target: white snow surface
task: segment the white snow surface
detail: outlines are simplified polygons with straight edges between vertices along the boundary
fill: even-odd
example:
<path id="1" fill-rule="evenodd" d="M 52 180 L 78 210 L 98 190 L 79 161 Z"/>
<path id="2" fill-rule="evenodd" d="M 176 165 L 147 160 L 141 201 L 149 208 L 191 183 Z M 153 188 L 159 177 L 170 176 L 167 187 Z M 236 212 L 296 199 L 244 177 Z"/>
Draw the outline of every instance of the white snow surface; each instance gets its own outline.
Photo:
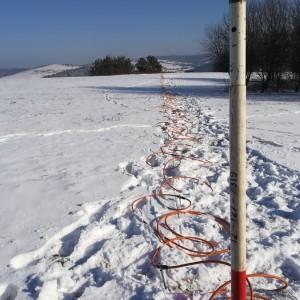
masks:
<path id="1" fill-rule="evenodd" d="M 41 78 L 41 73 L 32 71 L 0 79 L 0 194 L 1 199 L 0 222 L 0 299 L 147 299 L 182 299 L 181 294 L 193 293 L 193 299 L 209 299 L 211 291 L 230 277 L 228 267 L 199 266 L 171 271 L 166 275 L 170 291 L 164 289 L 160 274 L 150 263 L 150 254 L 160 243 L 154 233 L 131 212 L 130 205 L 138 196 L 151 194 L 162 180 L 160 157 L 151 168 L 145 161 L 147 156 L 161 147 L 167 136 L 156 124 L 167 120 L 167 115 L 160 110 L 163 100 L 160 74 L 101 77 Z M 299 128 L 300 96 L 296 94 L 250 94 L 248 104 L 248 148 L 247 231 L 248 273 L 271 273 L 286 278 L 290 285 L 287 292 L 272 295 L 272 299 L 300 299 L 300 180 L 300 161 Z M 192 200 L 192 209 L 213 213 L 229 221 L 228 152 L 228 102 L 227 75 L 219 73 L 176 73 L 164 75 L 168 91 L 175 96 L 178 106 L 186 111 L 193 132 L 202 135 L 202 140 L 192 151 L 213 163 L 203 168 L 190 160 L 181 165 L 179 171 L 190 176 L 199 176 L 211 184 L 213 191 L 194 184 L 184 185 L 184 196 Z M 225 244 L 229 244 L 228 236 L 210 224 L 183 219 L 180 228 L 194 234 L 198 230 L 209 235 L 206 239 L 213 240 L 222 237 Z M 177 251 L 164 248 L 161 257 L 171 264 L 194 260 Z M 149 222 L 167 209 L 152 202 L 153 207 L 141 212 Z M 47 73 L 63 70 L 64 66 L 48 66 Z M 259 288 L 269 287 L 268 283 L 257 281 Z M 225 254 L 221 259 L 229 261 L 229 255 Z"/>

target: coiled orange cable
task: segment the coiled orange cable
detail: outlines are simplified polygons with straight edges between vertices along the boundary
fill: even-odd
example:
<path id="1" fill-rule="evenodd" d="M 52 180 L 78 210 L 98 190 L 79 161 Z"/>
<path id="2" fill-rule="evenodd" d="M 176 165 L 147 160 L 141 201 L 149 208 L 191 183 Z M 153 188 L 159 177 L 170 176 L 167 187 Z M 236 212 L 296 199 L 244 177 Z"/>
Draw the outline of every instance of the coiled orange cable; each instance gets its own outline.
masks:
<path id="1" fill-rule="evenodd" d="M 203 138 L 197 134 L 191 133 L 190 119 L 186 114 L 183 107 L 178 106 L 176 99 L 168 90 L 170 86 L 165 84 L 163 74 L 161 77 L 161 88 L 163 103 L 161 107 L 161 111 L 169 120 L 157 124 L 166 135 L 166 141 L 161 147 L 159 151 L 151 153 L 147 158 L 146 162 L 149 166 L 154 167 L 158 165 L 152 163 L 159 157 L 164 160 L 162 167 L 162 182 L 155 192 L 150 195 L 140 197 L 133 202 L 131 207 L 133 212 L 144 224 L 149 225 L 162 244 L 154 250 L 151 256 L 151 264 L 162 271 L 170 269 L 175 269 L 199 265 L 209 265 L 218 264 L 230 267 L 230 263 L 222 260 L 212 259 L 208 258 L 213 257 L 220 256 L 226 253 L 231 253 L 229 247 L 221 247 L 219 242 L 212 240 L 208 240 L 198 236 L 185 235 L 176 231 L 170 224 L 174 217 L 187 216 L 191 217 L 195 216 L 199 217 L 204 216 L 210 217 L 221 229 L 228 234 L 230 225 L 226 220 L 207 212 L 201 212 L 190 209 L 192 204 L 191 200 L 182 195 L 183 190 L 176 186 L 176 182 L 183 181 L 191 181 L 208 187 L 210 191 L 214 191 L 207 180 L 199 180 L 201 178 L 175 174 L 177 172 L 168 172 L 171 170 L 179 169 L 183 160 L 192 160 L 198 163 L 202 167 L 209 167 L 212 163 L 195 155 L 192 151 L 195 145 L 199 144 Z M 162 248 L 166 246 L 170 248 L 177 247 L 175 248 L 181 250 L 189 257 L 207 259 L 172 265 L 161 264 L 160 255 Z M 247 274 L 248 298 L 251 300 L 259 299 L 268 300 L 272 299 L 254 291 L 251 279 L 256 278 L 262 278 L 274 280 L 281 284 L 281 286 L 268 292 L 277 292 L 286 289 L 288 285 L 287 281 L 278 276 L 266 274 Z M 149 222 L 144 219 L 142 212 L 142 207 L 145 203 L 149 203 L 152 199 L 156 201 L 169 211 Z M 222 296 L 226 299 L 232 299 L 226 295 L 231 281 L 227 281 L 211 293 L 210 300 L 214 300 Z M 204 245 L 208 250 L 199 250 L 194 247 L 189 247 L 183 244 L 187 241 L 191 243 Z M 137 211 L 140 211 L 141 217 L 138 216 Z M 152 227 L 154 221 L 157 225 Z M 175 205 L 170 205 L 170 203 L 175 203 Z"/>

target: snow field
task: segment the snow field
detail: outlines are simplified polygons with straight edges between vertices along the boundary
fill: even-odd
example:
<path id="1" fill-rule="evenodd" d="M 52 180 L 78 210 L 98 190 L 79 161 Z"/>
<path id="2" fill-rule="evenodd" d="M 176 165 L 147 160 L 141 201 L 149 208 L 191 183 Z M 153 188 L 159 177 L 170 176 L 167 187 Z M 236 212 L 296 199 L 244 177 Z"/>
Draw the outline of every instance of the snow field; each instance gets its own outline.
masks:
<path id="1" fill-rule="evenodd" d="M 4 114 L 1 120 L 1 151 L 6 160 L 1 160 L 2 174 L 1 178 L 3 199 L 11 198 L 10 203 L 4 202 L 8 219 L 12 216 L 10 206 L 21 193 L 24 198 L 15 206 L 31 215 L 37 198 L 41 204 L 35 218 L 21 216 L 17 219 L 27 222 L 28 234 L 19 249 L 8 248 L 3 260 L 3 265 L 9 261 L 10 267 L 1 270 L 0 296 L 21 299 L 179 299 L 183 295 L 193 295 L 194 299 L 208 299 L 214 289 L 230 277 L 226 266 L 198 266 L 167 271 L 164 277 L 170 290 L 165 290 L 160 271 L 152 267 L 150 259 L 154 249 L 161 244 L 151 227 L 140 220 L 151 221 L 159 215 L 167 211 L 165 206 L 152 199 L 139 209 L 136 216 L 131 211 L 132 202 L 139 197 L 153 193 L 163 180 L 162 166 L 168 155 L 151 157 L 150 167 L 146 162 L 148 155 L 161 149 L 167 137 L 163 130 L 148 127 L 167 120 L 166 115 L 158 112 L 161 102 L 159 75 L 141 76 L 119 76 L 111 78 L 34 79 L 35 90 L 29 87 L 34 83 L 26 80 L 12 81 L 6 80 L 5 89 L 1 89 Z M 300 297 L 299 216 L 299 172 L 278 163 L 271 144 L 264 153 L 255 148 L 251 138 L 247 152 L 248 158 L 248 273 L 263 272 L 285 277 L 290 282 L 288 291 L 270 295 L 271 299 L 296 299 Z M 191 180 L 174 182 L 175 188 L 183 190 L 184 197 L 191 200 L 193 210 L 210 212 L 229 221 L 228 156 L 228 128 L 226 122 L 221 121 L 218 109 L 226 106 L 224 89 L 226 76 L 219 74 L 169 74 L 164 77 L 168 88 L 189 117 L 191 132 L 202 137 L 201 143 L 189 152 L 211 163 L 204 166 L 192 160 L 183 160 L 178 168 L 174 166 L 167 168 L 167 178 L 183 175 L 200 178 L 202 182 L 207 181 L 212 188 Z M 220 243 L 220 248 L 228 247 L 228 234 L 217 226 L 210 217 L 183 216 L 171 218 L 172 229 L 185 234 L 194 235 L 199 232 L 212 241 Z M 161 256 L 164 263 L 190 262 L 195 260 L 176 248 L 169 249 L 163 246 Z M 19 231 L 20 221 L 13 228 L 7 218 L 6 228 L 1 250 L 18 241 L 24 231 Z M 54 216 L 48 233 L 39 228 L 39 234 L 46 236 L 37 243 L 32 229 L 38 224 L 49 223 L 48 211 L 53 211 Z M 277 283 L 255 280 L 254 285 L 258 288 L 274 288 Z M 208 247 L 186 241 L 186 247 L 196 247 L 197 251 L 208 251 Z M 54 200 L 49 207 L 45 206 L 43 198 Z M 229 261 L 229 253 L 224 253 L 221 259 Z M 100 159 L 104 167 L 94 170 Z M 40 187 L 35 194 L 29 191 L 36 188 L 35 181 Z M 42 102 L 35 97 L 39 93 L 44 97 Z M 44 179 L 50 177 L 47 186 L 43 186 Z M 73 177 L 79 169 L 83 174 Z M 12 236 L 16 242 L 8 243 Z M 272 160 L 268 158 L 268 154 L 273 154 Z M 56 199 L 63 192 L 64 197 Z M 17 190 L 25 184 L 25 189 Z M 117 113 L 122 115 L 114 119 Z"/>

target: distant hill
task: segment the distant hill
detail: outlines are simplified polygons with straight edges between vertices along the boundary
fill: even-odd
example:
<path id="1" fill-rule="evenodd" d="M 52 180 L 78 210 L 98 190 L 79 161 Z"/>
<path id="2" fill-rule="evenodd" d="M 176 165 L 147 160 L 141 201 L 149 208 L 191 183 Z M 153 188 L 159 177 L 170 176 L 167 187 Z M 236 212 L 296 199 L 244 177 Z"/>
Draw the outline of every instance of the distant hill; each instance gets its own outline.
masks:
<path id="1" fill-rule="evenodd" d="M 57 64 L 51 64 L 53 65 L 48 65 L 37 68 L 30 69 L 26 69 L 21 71 L 16 72 L 4 75 L 7 76 L 14 76 L 12 77 L 16 79 L 35 78 L 40 78 L 51 77 L 51 76 L 59 73 L 68 71 L 69 70 L 81 68 L 78 66 L 69 65 Z"/>
<path id="2" fill-rule="evenodd" d="M 213 65 L 207 53 L 202 54 L 190 55 L 180 55 L 158 56 L 159 61 L 162 65 L 165 72 L 213 72 Z M 91 65 L 83 65 L 75 68 L 70 69 L 61 71 L 54 74 L 51 74 L 45 77 L 66 77 L 89 76 L 89 70 Z M 135 63 L 134 59 L 132 63 Z"/>
<path id="3" fill-rule="evenodd" d="M 0 77 L 8 76 L 11 75 L 22 72 L 27 70 L 29 69 L 23 68 L 2 68 L 4 69 L 0 69 Z"/>
<path id="4" fill-rule="evenodd" d="M 158 57 L 160 61 L 165 69 L 165 71 L 174 72 L 213 72 L 213 64 L 207 53 L 202 53 L 204 54 L 188 55 L 178 55 L 160 56 Z"/>
<path id="5" fill-rule="evenodd" d="M 85 76 L 89 76 L 89 73 L 90 65 L 81 65 L 83 66 L 78 66 L 72 69 L 63 70 L 63 71 L 53 74 L 51 74 L 47 76 L 45 76 L 46 78 L 59 77 L 76 77 Z"/>
<path id="6" fill-rule="evenodd" d="M 89 74 L 90 64 L 78 66 L 68 65 L 54 64 L 52 65 L 44 66 L 39 68 L 31 69 L 0 69 L 0 77 L 11 75 L 15 76 L 16 78 L 25 77 L 42 77 L 46 78 L 59 77 L 69 77 L 88 76 Z M 162 65 L 165 72 L 213 72 L 213 66 L 208 54 L 198 54 L 196 55 L 180 55 L 158 56 L 158 58 Z"/>

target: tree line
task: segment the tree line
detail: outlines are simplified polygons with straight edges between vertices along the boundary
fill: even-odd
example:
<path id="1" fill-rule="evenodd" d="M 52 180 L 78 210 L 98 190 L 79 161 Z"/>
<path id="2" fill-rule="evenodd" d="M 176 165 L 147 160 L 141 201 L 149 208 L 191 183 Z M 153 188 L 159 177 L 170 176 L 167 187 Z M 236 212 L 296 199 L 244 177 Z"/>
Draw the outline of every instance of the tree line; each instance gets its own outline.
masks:
<path id="1" fill-rule="evenodd" d="M 114 57 L 110 56 L 106 56 L 105 58 L 95 60 L 90 69 L 90 74 L 95 76 L 104 75 L 118 75 L 122 74 L 143 73 L 158 73 L 162 72 L 162 66 L 156 57 L 152 56 L 148 56 L 145 58 L 142 57 L 138 59 L 137 63 L 135 64 L 132 63 L 131 59 L 124 56 L 120 56 Z"/>
<path id="2" fill-rule="evenodd" d="M 248 0 L 247 5 L 247 85 L 251 82 L 259 82 L 259 86 L 262 91 L 272 88 L 278 91 L 284 88 L 294 88 L 295 91 L 299 91 L 300 87 L 300 0 Z M 209 54 L 214 62 L 215 71 L 228 72 L 229 68 L 229 16 L 226 14 L 220 22 L 211 26 L 207 30 L 205 44 Z"/>

